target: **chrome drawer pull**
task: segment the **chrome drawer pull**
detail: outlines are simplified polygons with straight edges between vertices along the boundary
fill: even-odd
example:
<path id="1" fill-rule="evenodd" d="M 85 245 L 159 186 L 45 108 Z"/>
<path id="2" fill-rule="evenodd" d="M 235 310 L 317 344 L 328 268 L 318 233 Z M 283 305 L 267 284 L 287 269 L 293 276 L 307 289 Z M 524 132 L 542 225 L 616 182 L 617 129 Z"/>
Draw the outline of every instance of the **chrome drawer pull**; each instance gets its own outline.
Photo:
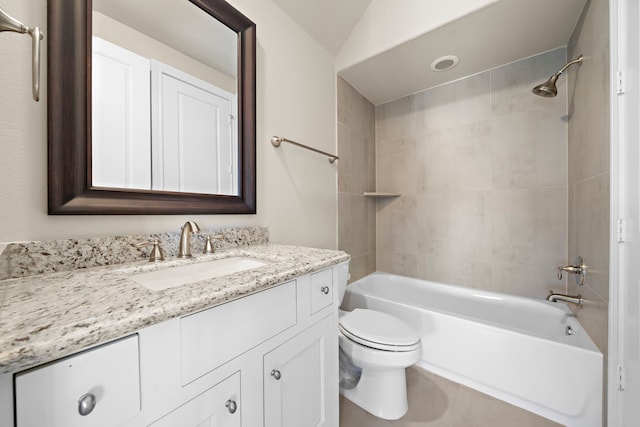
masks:
<path id="1" fill-rule="evenodd" d="M 271 371 L 271 376 L 273 376 L 276 380 L 280 380 L 281 376 L 281 374 L 279 370 L 275 370 L 275 369 Z"/>
<path id="2" fill-rule="evenodd" d="M 237 408 L 237 403 L 233 400 L 230 399 L 226 401 L 225 405 L 228 409 L 229 413 L 233 414 L 236 412 Z"/>
<path id="3" fill-rule="evenodd" d="M 329 287 L 327 286 L 325 286 L 320 289 L 322 293 L 324 293 L 326 296 L 329 292 Z"/>
<path id="4" fill-rule="evenodd" d="M 86 416 L 92 412 L 96 405 L 96 399 L 94 395 L 90 393 L 87 393 L 80 397 L 78 401 L 78 411 L 81 416 Z"/>

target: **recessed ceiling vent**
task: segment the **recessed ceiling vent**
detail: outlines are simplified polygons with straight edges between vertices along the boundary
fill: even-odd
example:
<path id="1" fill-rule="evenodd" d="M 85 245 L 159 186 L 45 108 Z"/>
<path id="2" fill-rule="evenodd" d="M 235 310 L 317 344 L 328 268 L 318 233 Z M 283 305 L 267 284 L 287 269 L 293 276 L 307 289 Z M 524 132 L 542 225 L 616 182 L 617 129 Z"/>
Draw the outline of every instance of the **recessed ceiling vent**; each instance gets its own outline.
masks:
<path id="1" fill-rule="evenodd" d="M 454 67 L 458 64 L 459 60 L 458 56 L 452 55 L 445 55 L 434 60 L 431 64 L 430 68 L 434 71 L 439 72 L 448 70 Z"/>

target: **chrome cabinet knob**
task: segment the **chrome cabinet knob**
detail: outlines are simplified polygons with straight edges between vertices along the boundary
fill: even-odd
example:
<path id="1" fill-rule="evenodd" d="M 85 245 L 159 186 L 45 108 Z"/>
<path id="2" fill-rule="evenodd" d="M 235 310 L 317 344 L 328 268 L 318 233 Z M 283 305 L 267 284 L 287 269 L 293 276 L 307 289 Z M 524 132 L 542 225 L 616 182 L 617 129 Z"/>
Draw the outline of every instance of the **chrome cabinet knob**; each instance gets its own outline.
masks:
<path id="1" fill-rule="evenodd" d="M 78 411 L 81 416 L 86 416 L 92 412 L 96 405 L 96 399 L 94 395 L 90 393 L 87 393 L 80 397 L 78 401 Z"/>
<path id="2" fill-rule="evenodd" d="M 324 286 L 319 290 L 322 290 L 320 291 L 326 295 L 329 293 L 329 288 L 328 286 Z"/>
<path id="3" fill-rule="evenodd" d="M 225 405 L 230 413 L 233 414 L 237 411 L 237 405 L 236 401 L 230 399 L 226 401 Z"/>
<path id="4" fill-rule="evenodd" d="M 273 376 L 275 380 L 280 380 L 281 378 L 281 372 L 278 370 L 275 369 L 271 371 L 271 376 Z"/>

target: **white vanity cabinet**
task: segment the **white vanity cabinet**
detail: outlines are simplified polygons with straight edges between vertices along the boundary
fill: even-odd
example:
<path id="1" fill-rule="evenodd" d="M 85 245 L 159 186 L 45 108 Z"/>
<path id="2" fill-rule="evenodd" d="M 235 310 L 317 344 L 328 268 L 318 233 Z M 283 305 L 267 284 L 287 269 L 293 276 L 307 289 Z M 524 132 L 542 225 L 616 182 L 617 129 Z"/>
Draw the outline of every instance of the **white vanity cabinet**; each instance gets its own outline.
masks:
<path id="1" fill-rule="evenodd" d="M 150 427 L 241 427 L 240 392 L 240 371 L 236 373 L 181 406 L 152 424 Z"/>
<path id="2" fill-rule="evenodd" d="M 315 426 L 338 427 L 338 387 L 337 288 L 339 277 L 346 274 L 346 264 L 341 264 L 203 311 L 172 319 L 141 330 L 127 337 L 52 363 L 14 374 L 15 427 L 79 426 L 170 427 L 298 427 Z M 81 415 L 81 401 L 87 393 L 93 394 L 96 406 L 88 415 Z M 14 427 L 14 423 L 0 416 L 0 427 Z"/>
<path id="3" fill-rule="evenodd" d="M 337 350 L 333 342 L 335 338 L 331 317 L 327 317 L 300 334 L 266 354 L 264 358 L 264 423 L 265 427 L 331 426 L 336 425 L 331 417 L 332 395 L 334 388 L 331 384 L 334 376 L 328 377 L 324 373 L 331 370 L 331 364 L 335 362 L 332 353 Z"/>
<path id="4" fill-rule="evenodd" d="M 17 427 L 109 427 L 122 424 L 140 413 L 140 401 L 138 345 L 137 334 L 129 337 L 59 361 L 15 375 L 15 396 Z"/>

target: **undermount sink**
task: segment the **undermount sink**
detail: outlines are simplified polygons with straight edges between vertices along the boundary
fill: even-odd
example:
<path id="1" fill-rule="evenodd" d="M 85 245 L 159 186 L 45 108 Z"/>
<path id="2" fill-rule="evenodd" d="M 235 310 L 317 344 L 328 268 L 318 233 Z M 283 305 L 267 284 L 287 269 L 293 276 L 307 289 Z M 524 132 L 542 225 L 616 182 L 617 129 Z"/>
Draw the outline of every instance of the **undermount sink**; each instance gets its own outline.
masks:
<path id="1" fill-rule="evenodd" d="M 270 264 L 270 261 L 261 260 L 249 257 L 231 257 L 229 258 L 219 259 L 206 262 L 173 267 L 149 272 L 132 275 L 132 279 L 147 288 L 155 291 L 167 289 L 203 280 L 210 279 L 230 274 L 253 269 Z"/>

